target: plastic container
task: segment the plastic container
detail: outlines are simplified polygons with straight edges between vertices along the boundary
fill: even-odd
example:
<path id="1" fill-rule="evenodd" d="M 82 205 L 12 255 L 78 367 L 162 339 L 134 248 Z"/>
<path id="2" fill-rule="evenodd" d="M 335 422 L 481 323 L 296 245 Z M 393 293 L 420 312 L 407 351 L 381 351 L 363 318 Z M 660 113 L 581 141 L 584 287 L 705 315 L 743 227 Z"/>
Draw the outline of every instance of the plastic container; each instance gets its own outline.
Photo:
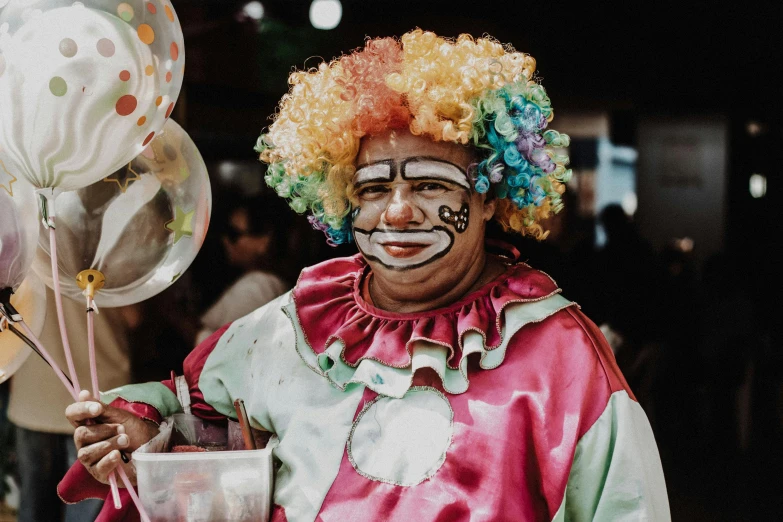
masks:
<path id="1" fill-rule="evenodd" d="M 160 434 L 133 453 L 137 476 L 139 496 L 152 521 L 183 522 L 261 522 L 269 520 L 273 485 L 272 448 L 248 451 L 214 451 L 179 453 L 165 453 L 175 444 L 190 444 L 217 448 L 222 444 L 225 449 L 227 428 L 217 428 L 192 416 L 180 415 L 163 425 Z"/>

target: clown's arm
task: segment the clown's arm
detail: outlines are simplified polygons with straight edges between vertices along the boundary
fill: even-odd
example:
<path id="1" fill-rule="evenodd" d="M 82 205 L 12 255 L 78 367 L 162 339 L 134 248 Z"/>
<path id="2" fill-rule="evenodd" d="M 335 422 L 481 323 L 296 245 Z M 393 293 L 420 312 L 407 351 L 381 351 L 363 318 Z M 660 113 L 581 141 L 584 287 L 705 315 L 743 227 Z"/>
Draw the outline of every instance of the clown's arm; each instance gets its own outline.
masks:
<path id="1" fill-rule="evenodd" d="M 129 411 L 139 418 L 159 424 L 166 417 L 183 411 L 176 393 L 176 383 L 170 380 L 161 382 L 152 382 L 125 386 L 101 394 L 101 401 L 109 406 L 104 406 L 104 413 L 113 408 Z M 224 423 L 227 416 L 219 412 L 205 400 L 203 394 L 199 388 L 199 378 L 208 357 L 215 350 L 224 334 L 230 325 L 226 325 L 201 343 L 190 353 L 183 363 L 184 375 L 191 404 L 191 412 L 204 419 Z M 66 474 L 57 488 L 59 496 L 68 504 L 91 498 L 109 498 L 110 493 L 109 486 L 101 483 L 92 476 L 81 462 L 77 461 Z M 105 506 L 97 520 L 102 522 L 138 520 L 138 515 L 126 491 L 122 488 L 123 506 L 122 510 L 114 510 L 111 500 Z"/>
<path id="2" fill-rule="evenodd" d="M 640 405 L 625 391 L 619 391 L 612 394 L 603 413 L 581 439 L 577 445 L 563 501 L 552 522 L 575 522 L 599 520 L 670 521 L 669 506 L 665 483 L 657 448 L 649 422 Z"/>
<path id="3" fill-rule="evenodd" d="M 647 416 L 620 374 L 611 351 L 602 334 L 591 321 L 581 320 L 584 329 L 605 369 L 620 385 L 611 386 L 613 392 L 605 399 L 606 403 L 600 415 L 583 434 L 577 443 L 562 502 L 552 522 L 577 522 L 597 520 L 623 520 L 670 521 L 669 504 L 660 456 Z"/>

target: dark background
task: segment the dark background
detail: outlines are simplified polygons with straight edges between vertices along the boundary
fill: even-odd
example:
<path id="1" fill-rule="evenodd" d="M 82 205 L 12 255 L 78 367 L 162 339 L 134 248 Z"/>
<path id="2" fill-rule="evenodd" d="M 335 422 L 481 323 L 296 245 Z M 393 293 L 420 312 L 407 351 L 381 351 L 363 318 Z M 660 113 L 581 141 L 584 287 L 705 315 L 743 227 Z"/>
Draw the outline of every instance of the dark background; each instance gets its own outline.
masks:
<path id="1" fill-rule="evenodd" d="M 777 2 L 724 3 L 606 2 L 540 2 L 372 0 L 344 0 L 342 21 L 335 30 L 323 31 L 312 28 L 308 19 L 308 0 L 265 0 L 265 17 L 258 23 L 240 14 L 244 3 L 231 0 L 179 0 L 175 5 L 185 33 L 187 64 L 184 89 L 174 116 L 188 130 L 207 160 L 252 160 L 254 140 L 269 122 L 280 96 L 286 91 L 286 75 L 294 68 L 310 67 L 362 45 L 365 37 L 399 35 L 417 26 L 443 35 L 488 34 L 536 57 L 540 75 L 558 113 L 599 109 L 610 114 L 612 143 L 635 146 L 638 119 L 651 115 L 727 117 L 730 131 L 727 248 L 746 257 L 756 258 L 769 252 L 761 247 L 780 236 L 780 176 L 768 175 L 768 198 L 754 202 L 745 188 L 749 172 L 774 172 L 780 163 L 783 137 L 780 73 L 783 43 L 778 26 L 783 18 L 783 7 Z M 760 122 L 765 132 L 753 139 L 744 131 L 747 121 Z"/>

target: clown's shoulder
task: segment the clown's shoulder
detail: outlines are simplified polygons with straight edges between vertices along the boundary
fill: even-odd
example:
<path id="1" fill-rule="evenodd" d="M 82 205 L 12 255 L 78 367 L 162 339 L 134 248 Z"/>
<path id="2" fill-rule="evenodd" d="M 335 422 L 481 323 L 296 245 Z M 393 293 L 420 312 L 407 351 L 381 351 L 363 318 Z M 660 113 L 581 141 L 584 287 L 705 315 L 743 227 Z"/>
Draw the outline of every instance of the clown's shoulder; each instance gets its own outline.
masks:
<path id="1" fill-rule="evenodd" d="M 525 263 L 508 263 L 504 274 L 459 301 L 457 305 L 472 302 L 477 295 L 486 294 L 492 300 L 498 314 L 495 324 L 500 338 L 488 346 L 489 350 L 497 348 L 498 341 L 502 341 L 503 331 L 508 322 L 507 316 L 523 316 L 524 326 L 513 331 L 508 342 L 512 344 L 525 343 L 529 352 L 531 337 L 539 338 L 543 334 L 544 339 L 534 348 L 549 351 L 556 359 L 574 357 L 591 357 L 600 362 L 608 387 L 613 391 L 625 389 L 632 395 L 614 360 L 614 356 L 602 332 L 583 312 L 579 304 L 568 299 L 566 290 L 561 289 L 548 274 Z M 317 302 L 322 308 L 321 320 L 328 323 L 344 306 L 357 300 L 361 279 L 367 267 L 366 261 L 359 255 L 330 259 L 303 269 L 295 287 L 223 329 L 219 338 L 227 342 L 239 329 L 252 326 L 271 335 L 273 329 L 283 327 L 287 330 L 291 321 L 290 312 L 300 313 L 304 307 Z M 297 322 L 307 322 L 310 317 L 297 316 Z M 219 344 L 212 341 L 212 349 Z"/>
<path id="2" fill-rule="evenodd" d="M 458 308 L 462 314 L 490 314 L 479 327 L 484 338 L 485 349 L 480 366 L 486 371 L 518 359 L 530 361 L 539 366 L 539 375 L 546 374 L 553 383 L 573 381 L 574 375 L 590 373 L 596 387 L 592 392 L 593 401 L 605 404 L 613 393 L 624 390 L 631 399 L 636 400 L 616 364 L 612 351 L 598 327 L 583 313 L 578 304 L 567 299 L 566 294 L 549 275 L 524 263 L 508 263 L 505 273 L 449 308 L 443 309 L 445 314 Z M 253 332 L 243 344 L 251 343 L 253 350 L 259 344 L 264 357 L 274 357 L 274 353 L 298 346 L 300 351 L 321 353 L 346 321 L 358 321 L 369 305 L 358 306 L 360 282 L 368 264 L 360 255 L 331 259 L 304 269 L 295 288 L 234 323 L 224 331 L 219 341 L 200 347 L 196 351 L 211 351 L 220 345 L 236 342 L 236 336 L 245 329 Z M 484 308 L 475 304 L 482 299 L 489 304 Z M 454 368 L 459 362 L 452 358 L 449 365 Z"/>

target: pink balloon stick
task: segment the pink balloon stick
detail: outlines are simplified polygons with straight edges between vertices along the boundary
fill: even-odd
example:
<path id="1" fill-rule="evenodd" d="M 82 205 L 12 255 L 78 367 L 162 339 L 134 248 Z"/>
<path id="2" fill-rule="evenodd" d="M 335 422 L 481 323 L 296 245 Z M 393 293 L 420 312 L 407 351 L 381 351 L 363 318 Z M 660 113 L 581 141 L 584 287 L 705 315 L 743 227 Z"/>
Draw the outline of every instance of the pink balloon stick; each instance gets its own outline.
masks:
<path id="1" fill-rule="evenodd" d="M 78 402 L 78 395 L 81 390 L 71 352 L 66 329 L 62 304 L 62 299 L 59 276 L 59 271 L 57 259 L 57 252 L 55 228 L 50 226 L 49 230 L 50 240 L 50 253 L 55 300 L 60 331 L 65 355 L 69 371 L 74 387 L 76 394 L 76 399 Z M 94 338 L 91 317 L 88 312 L 88 344 L 93 347 L 90 350 L 90 358 L 91 374 L 94 375 L 93 386 L 93 395 L 96 400 L 100 400 L 99 391 L 97 384 L 97 371 L 93 371 L 94 365 Z M 120 498 L 116 478 L 112 472 L 109 478 L 114 504 L 116 509 L 120 509 L 122 505 Z M 54 216 L 50 216 L 50 220 L 54 221 Z"/>
<path id="2" fill-rule="evenodd" d="M 122 506 L 122 502 L 119 493 L 118 485 L 116 477 L 114 471 L 109 475 L 109 479 L 113 501 L 115 509 L 119 510 Z"/>
<path id="3" fill-rule="evenodd" d="M 61 336 L 69 373 L 75 389 L 78 393 L 81 389 L 76 372 L 70 347 L 67 335 L 63 310 L 58 267 L 55 228 L 49 227 L 50 243 L 50 254 L 52 269 L 53 282 L 57 314 Z"/>
<path id="4" fill-rule="evenodd" d="M 142 522 L 150 522 L 150 519 L 145 510 L 135 490 L 123 468 L 121 466 L 118 469 L 120 476 L 134 503 L 139 512 Z"/>
<path id="5" fill-rule="evenodd" d="M 94 333 L 93 301 L 91 297 L 87 296 L 87 315 L 88 337 L 88 344 L 90 368 L 92 391 L 93 397 L 99 400 L 100 394 L 97 371 L 97 366 L 95 350 Z"/>
<path id="6" fill-rule="evenodd" d="M 88 295 L 87 300 L 87 316 L 88 338 L 88 350 L 90 365 L 90 369 L 92 388 L 93 399 L 100 400 L 100 392 L 98 382 L 97 368 L 94 337 L 94 329 L 93 306 L 92 299 Z M 117 480 L 114 471 L 109 476 L 109 480 L 114 506 L 118 511 L 122 506 L 122 502 L 119 493 Z"/>

